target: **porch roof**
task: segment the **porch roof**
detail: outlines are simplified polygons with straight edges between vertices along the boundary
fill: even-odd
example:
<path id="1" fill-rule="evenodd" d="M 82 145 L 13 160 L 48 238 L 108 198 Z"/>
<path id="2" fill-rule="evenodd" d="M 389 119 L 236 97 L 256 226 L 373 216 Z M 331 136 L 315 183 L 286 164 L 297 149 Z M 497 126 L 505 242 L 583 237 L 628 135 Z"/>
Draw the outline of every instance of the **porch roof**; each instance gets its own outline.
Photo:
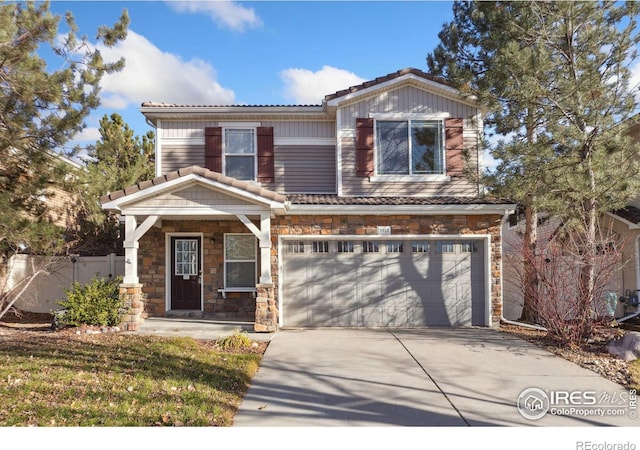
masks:
<path id="1" fill-rule="evenodd" d="M 156 186 L 191 175 L 197 175 L 206 179 L 256 195 L 270 201 L 284 203 L 287 198 L 283 195 L 263 188 L 258 184 L 247 181 L 243 181 L 197 166 L 191 166 L 164 174 L 151 180 L 145 181 L 118 191 L 105 195 L 100 198 L 100 204 L 105 204 Z"/>

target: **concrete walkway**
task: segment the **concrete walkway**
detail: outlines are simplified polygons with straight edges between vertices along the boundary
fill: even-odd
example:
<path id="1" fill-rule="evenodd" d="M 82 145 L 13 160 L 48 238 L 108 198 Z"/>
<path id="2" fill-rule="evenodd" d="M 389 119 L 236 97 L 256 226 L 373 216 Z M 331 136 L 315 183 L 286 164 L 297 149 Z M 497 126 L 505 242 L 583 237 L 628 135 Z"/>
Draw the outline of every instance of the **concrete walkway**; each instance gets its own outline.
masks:
<path id="1" fill-rule="evenodd" d="M 630 417 L 634 412 L 627 405 L 619 409 L 618 401 L 628 398 L 628 392 L 618 385 L 516 337 L 494 330 L 481 328 L 447 329 L 434 328 L 417 330 L 349 330 L 345 329 L 283 330 L 274 335 L 258 371 L 234 421 L 234 426 L 382 426 L 386 425 L 417 426 L 582 426 L 592 425 L 639 426 L 640 421 Z M 594 392 L 604 415 L 623 410 L 624 416 L 584 416 L 574 412 L 566 416 L 548 414 L 537 420 L 525 419 L 516 408 L 517 397 L 527 388 L 538 388 L 547 392 L 567 391 Z"/>
<path id="2" fill-rule="evenodd" d="M 237 330 L 245 332 L 252 340 L 261 341 L 268 341 L 273 337 L 274 333 L 257 333 L 253 332 L 253 322 L 226 321 L 204 319 L 206 318 L 160 318 L 153 317 L 145 319 L 136 333 L 140 334 L 160 336 L 189 336 L 196 339 L 209 340 L 215 340 L 221 337 L 232 335 Z"/>

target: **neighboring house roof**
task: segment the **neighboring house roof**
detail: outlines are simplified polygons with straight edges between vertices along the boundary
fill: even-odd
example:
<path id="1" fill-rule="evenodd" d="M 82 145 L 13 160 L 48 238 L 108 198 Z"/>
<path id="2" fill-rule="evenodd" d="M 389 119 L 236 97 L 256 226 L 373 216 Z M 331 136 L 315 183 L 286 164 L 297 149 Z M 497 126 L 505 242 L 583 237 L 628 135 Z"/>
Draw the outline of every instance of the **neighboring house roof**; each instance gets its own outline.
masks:
<path id="1" fill-rule="evenodd" d="M 272 201 L 283 203 L 287 199 L 284 195 L 262 188 L 259 184 L 252 182 L 238 180 L 198 166 L 191 166 L 164 174 L 151 180 L 145 181 L 118 191 L 105 195 L 100 198 L 100 202 L 104 204 L 144 190 L 191 174 L 198 175 L 206 179 L 217 182 L 221 184 L 240 189 Z"/>
<path id="2" fill-rule="evenodd" d="M 636 225 L 640 224 L 640 209 L 634 206 L 629 205 L 623 208 L 611 211 L 611 215 L 612 214 L 632 224 Z"/>

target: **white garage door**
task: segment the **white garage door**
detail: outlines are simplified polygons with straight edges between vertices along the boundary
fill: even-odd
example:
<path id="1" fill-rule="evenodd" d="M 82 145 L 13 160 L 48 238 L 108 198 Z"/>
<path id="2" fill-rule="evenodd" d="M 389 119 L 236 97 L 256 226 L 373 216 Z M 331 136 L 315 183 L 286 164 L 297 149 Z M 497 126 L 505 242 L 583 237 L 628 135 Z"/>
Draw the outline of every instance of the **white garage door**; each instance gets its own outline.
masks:
<path id="1" fill-rule="evenodd" d="M 325 327 L 404 327 L 485 325 L 485 299 L 483 241 L 479 240 L 285 240 L 283 270 L 283 326 L 298 327 L 316 326 Z"/>

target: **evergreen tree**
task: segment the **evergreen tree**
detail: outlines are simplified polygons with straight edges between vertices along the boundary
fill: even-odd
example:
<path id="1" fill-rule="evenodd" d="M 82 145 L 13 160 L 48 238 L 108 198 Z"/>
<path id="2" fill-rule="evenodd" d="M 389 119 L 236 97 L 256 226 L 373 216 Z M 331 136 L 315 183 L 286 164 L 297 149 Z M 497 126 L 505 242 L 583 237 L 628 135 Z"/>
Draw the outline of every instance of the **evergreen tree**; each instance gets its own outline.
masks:
<path id="1" fill-rule="evenodd" d="M 134 132 L 118 113 L 114 113 L 109 116 L 104 115 L 100 122 L 100 140 L 94 145 L 87 148 L 88 159 L 86 177 L 81 186 L 82 212 L 82 222 L 80 230 L 78 252 L 118 252 L 119 221 L 117 215 L 103 211 L 99 203 L 99 197 L 152 178 L 155 174 L 154 165 L 155 137 L 153 130 L 140 137 L 134 136 Z"/>
<path id="2" fill-rule="evenodd" d="M 570 232 L 582 236 L 580 253 L 584 259 L 585 274 L 575 288 L 584 291 L 584 307 L 593 302 L 593 258 L 602 244 L 598 241 L 598 218 L 600 214 L 623 205 L 638 191 L 639 182 L 628 174 L 638 172 L 637 145 L 631 142 L 619 125 L 632 115 L 636 106 L 629 80 L 638 37 L 636 22 L 639 4 L 632 2 L 455 2 L 454 21 L 444 25 L 440 33 L 441 43 L 426 59 L 433 74 L 442 75 L 468 95 L 475 95 L 480 102 L 488 106 L 487 125 L 504 138 L 487 149 L 499 162 L 495 171 L 482 179 L 496 194 L 510 197 L 524 207 L 526 220 L 525 241 L 528 253 L 535 254 L 537 214 L 542 209 L 561 218 Z M 536 285 L 536 274 L 532 267 L 525 267 L 525 318 L 529 319 L 535 305 L 530 304 Z"/>
<path id="3" fill-rule="evenodd" d="M 58 28 L 61 18 L 51 13 L 48 2 L 2 2 L 0 6 L 0 249 L 4 260 L 19 250 L 27 249 L 30 253 L 51 255 L 64 250 L 63 230 L 51 223 L 45 195 L 52 186 L 64 187 L 65 176 L 70 167 L 56 156 L 67 153 L 64 146 L 85 127 L 84 120 L 99 103 L 100 81 L 105 74 L 121 70 L 125 62 L 105 63 L 99 51 L 87 42 L 87 37 L 77 37 L 77 27 L 71 13 L 67 13 L 64 19 L 69 31 L 60 38 Z M 126 37 L 129 20 L 126 9 L 113 27 L 102 26 L 97 30 L 96 41 L 110 48 Z M 0 288 L 0 316 L 6 312 L 16 298 L 15 292 L 8 292 L 3 284 Z M 43 51 L 51 51 L 58 59 L 57 70 L 50 70 L 41 55 Z M 32 277 L 17 287 L 18 292 L 30 284 Z M 47 271 L 45 266 L 37 271 Z"/>

